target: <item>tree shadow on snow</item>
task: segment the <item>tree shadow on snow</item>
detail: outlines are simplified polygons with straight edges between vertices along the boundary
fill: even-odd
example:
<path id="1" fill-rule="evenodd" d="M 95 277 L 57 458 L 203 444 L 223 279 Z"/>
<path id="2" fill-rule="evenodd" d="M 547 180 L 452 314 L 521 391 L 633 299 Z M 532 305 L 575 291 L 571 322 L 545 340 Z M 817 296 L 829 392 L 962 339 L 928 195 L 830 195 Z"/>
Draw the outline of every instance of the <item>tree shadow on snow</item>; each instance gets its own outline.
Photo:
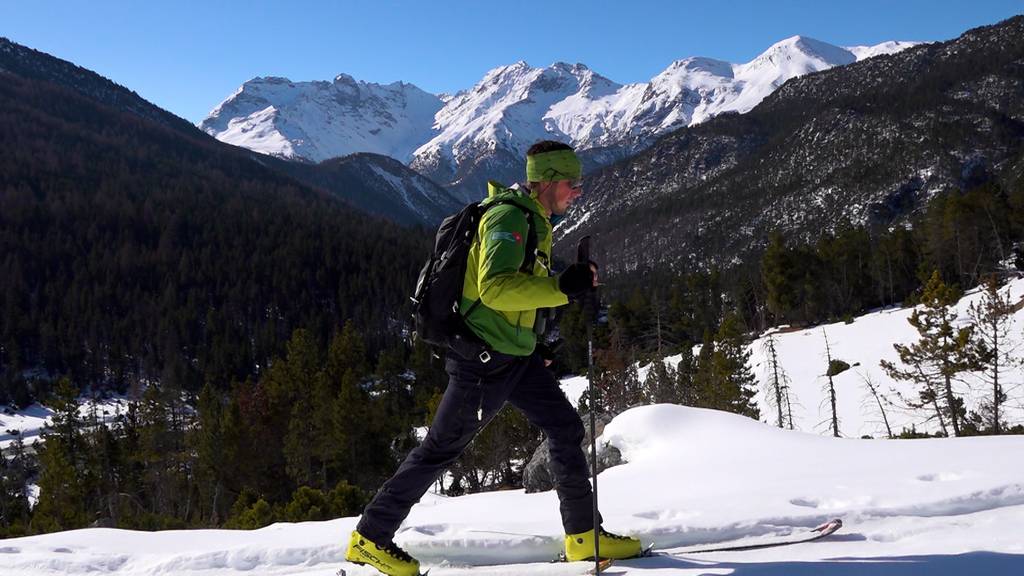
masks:
<path id="1" fill-rule="evenodd" d="M 973 552 L 957 555 L 935 555 L 861 558 L 846 557 L 809 561 L 764 562 L 744 563 L 706 561 L 694 558 L 664 556 L 619 562 L 612 568 L 603 573 L 609 576 L 642 576 L 645 570 L 666 569 L 685 570 L 686 576 L 706 574 L 737 576 L 905 576 L 1015 575 L 1024 573 L 1024 555 L 987 552 Z"/>

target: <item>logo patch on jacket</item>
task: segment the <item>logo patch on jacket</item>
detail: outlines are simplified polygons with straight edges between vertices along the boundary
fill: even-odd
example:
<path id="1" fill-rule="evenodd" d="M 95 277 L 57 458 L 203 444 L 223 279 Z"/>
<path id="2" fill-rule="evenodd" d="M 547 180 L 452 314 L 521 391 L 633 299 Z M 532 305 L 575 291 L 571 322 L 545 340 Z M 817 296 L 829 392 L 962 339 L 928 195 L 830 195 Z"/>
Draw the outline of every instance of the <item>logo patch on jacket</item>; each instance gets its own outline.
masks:
<path id="1" fill-rule="evenodd" d="M 508 232 L 496 231 L 491 233 L 490 238 L 493 241 L 508 241 L 517 243 L 522 243 L 522 235 L 517 232 Z"/>

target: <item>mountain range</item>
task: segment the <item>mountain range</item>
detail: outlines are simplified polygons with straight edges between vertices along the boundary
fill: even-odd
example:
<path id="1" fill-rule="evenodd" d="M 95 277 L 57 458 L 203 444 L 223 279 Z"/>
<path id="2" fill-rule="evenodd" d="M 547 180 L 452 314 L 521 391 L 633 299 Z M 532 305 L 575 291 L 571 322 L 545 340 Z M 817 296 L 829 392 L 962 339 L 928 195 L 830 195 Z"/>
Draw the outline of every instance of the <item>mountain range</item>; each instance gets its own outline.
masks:
<path id="1" fill-rule="evenodd" d="M 434 225 L 461 204 L 443 189 L 390 157 L 395 151 L 388 149 L 373 153 L 358 154 L 319 166 L 309 163 L 284 162 L 245 150 L 253 164 L 271 168 L 307 185 L 320 188 L 361 210 L 406 225 Z M 215 141 L 187 121 L 147 101 L 131 90 L 82 67 L 0 37 L 0 71 L 15 75 L 21 78 L 53 84 L 68 88 L 91 100 L 126 114 L 158 123 L 190 139 Z"/>
<path id="2" fill-rule="evenodd" d="M 619 160 L 646 148 L 660 136 L 682 127 L 694 125 L 724 113 L 748 111 L 790 78 L 906 49 L 915 43 L 897 42 L 842 48 L 800 35 L 776 43 L 752 61 L 740 65 L 701 56 L 677 60 L 647 83 L 619 84 L 580 64 L 557 63 L 545 68 L 535 68 L 522 61 L 490 70 L 476 86 L 453 95 L 432 95 L 402 81 L 384 85 L 358 81 L 341 74 L 332 82 L 294 82 L 281 78 L 251 79 L 212 111 L 199 127 L 225 142 L 279 157 L 316 162 L 357 152 L 371 152 L 395 157 L 467 202 L 480 196 L 487 178 L 510 182 L 521 178 L 525 150 L 538 139 L 557 139 L 570 143 L 581 152 L 589 168 Z"/>
<path id="3" fill-rule="evenodd" d="M 581 234 L 596 235 L 599 255 L 609 263 L 611 273 L 653 267 L 668 269 L 730 264 L 763 247 L 772 229 L 809 242 L 846 224 L 884 227 L 909 224 L 909 218 L 939 192 L 970 189 L 992 181 L 1013 187 L 1024 184 L 1021 177 L 1024 155 L 1024 15 L 990 26 L 973 29 L 950 41 L 924 45 L 791 79 L 746 114 L 722 114 L 701 124 L 677 130 L 631 158 L 593 172 L 585 180 L 586 192 L 554 234 L 564 250 Z"/>

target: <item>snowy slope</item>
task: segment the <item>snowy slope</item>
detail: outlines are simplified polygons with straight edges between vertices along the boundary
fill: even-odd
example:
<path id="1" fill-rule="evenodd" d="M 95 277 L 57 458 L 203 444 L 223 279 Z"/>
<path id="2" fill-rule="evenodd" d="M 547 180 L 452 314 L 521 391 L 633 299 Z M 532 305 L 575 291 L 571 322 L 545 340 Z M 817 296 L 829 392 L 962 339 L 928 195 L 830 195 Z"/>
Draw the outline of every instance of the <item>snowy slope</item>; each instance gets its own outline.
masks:
<path id="1" fill-rule="evenodd" d="M 51 423 L 54 412 L 50 409 L 38 403 L 34 403 L 23 410 L 15 411 L 8 406 L 0 405 L 0 450 L 6 449 L 14 442 L 16 435 L 20 435 L 26 445 L 33 443 L 44 431 L 45 427 Z M 127 400 L 121 397 L 94 402 L 83 401 L 79 408 L 80 417 L 88 418 L 94 409 L 99 421 L 104 422 L 112 422 L 118 413 L 124 413 L 127 409 Z"/>
<path id="2" fill-rule="evenodd" d="M 407 163 L 414 149 L 433 136 L 433 117 L 442 105 L 442 100 L 410 84 L 399 82 L 383 85 L 358 81 L 342 73 L 331 82 L 292 82 L 284 77 L 253 78 L 214 109 L 200 125 L 201 129 L 222 141 L 264 153 L 287 158 L 300 158 L 315 162 L 359 152 L 369 152 L 390 156 Z"/>
<path id="3" fill-rule="evenodd" d="M 635 535 L 664 548 L 789 532 L 835 516 L 844 519 L 845 530 L 826 541 L 781 549 L 632 560 L 616 563 L 614 573 L 621 576 L 703 574 L 809 575 L 814 574 L 1017 574 L 1024 570 L 1024 547 L 1018 530 L 1024 520 L 1024 460 L 997 457 L 1024 451 L 1023 437 L 994 437 L 902 441 L 837 439 L 777 429 L 734 415 L 665 404 L 628 410 L 609 424 L 602 439 L 620 448 L 628 463 L 605 471 L 598 480 L 606 527 Z M 106 529 L 90 529 L 7 540 L 0 544 L 4 574 L 24 575 L 104 573 L 142 575 L 302 574 L 327 576 L 344 567 L 350 576 L 375 573 L 343 562 L 343 543 L 357 518 L 275 525 L 256 531 L 201 530 L 148 533 Z M 449 498 L 431 495 L 415 508 L 395 539 L 438 575 L 582 575 L 587 564 L 547 564 L 560 548 L 561 531 L 555 493 L 528 494 L 518 490 Z"/>
<path id="4" fill-rule="evenodd" d="M 868 377 L 890 403 L 882 402 L 894 433 L 914 426 L 920 431 L 936 432 L 939 426 L 937 422 L 926 420 L 929 414 L 905 409 L 898 394 L 917 401 L 917 393 L 912 385 L 891 380 L 880 368 L 879 361 L 883 359 L 898 363 L 899 359 L 893 347 L 895 343 L 910 344 L 918 339 L 917 331 L 907 322 L 913 308 L 884 309 L 856 318 L 851 324 L 837 323 L 804 330 L 775 333 L 776 347 L 780 362 L 791 381 L 794 423 L 798 430 L 830 434 L 830 411 L 827 394 L 825 334 L 833 357 L 855 366 L 834 378 L 841 435 L 848 437 L 884 436 L 886 432 L 881 414 L 864 381 Z M 763 420 L 775 423 L 776 413 L 768 401 L 767 388 L 770 373 L 765 346 L 766 337 L 762 336 L 750 344 L 751 362 L 761 387 L 756 399 Z M 1003 375 L 1003 387 L 1011 399 L 1003 408 L 1007 422 L 1024 424 L 1024 364 L 1008 368 Z M 964 396 L 969 411 L 976 408 L 989 391 L 979 374 L 968 374 L 961 383 L 955 384 L 955 390 Z M 1016 355 L 1024 355 L 1024 309 L 1019 309 L 1013 316 L 1009 346 L 1017 346 Z M 964 296 L 956 307 L 960 323 L 967 323 L 968 306 L 981 297 L 976 288 Z M 1016 279 L 1001 288 L 1016 303 L 1024 300 L 1024 279 Z M 678 365 L 679 355 L 665 359 L 672 366 Z M 646 377 L 647 367 L 639 369 L 640 378 Z"/>

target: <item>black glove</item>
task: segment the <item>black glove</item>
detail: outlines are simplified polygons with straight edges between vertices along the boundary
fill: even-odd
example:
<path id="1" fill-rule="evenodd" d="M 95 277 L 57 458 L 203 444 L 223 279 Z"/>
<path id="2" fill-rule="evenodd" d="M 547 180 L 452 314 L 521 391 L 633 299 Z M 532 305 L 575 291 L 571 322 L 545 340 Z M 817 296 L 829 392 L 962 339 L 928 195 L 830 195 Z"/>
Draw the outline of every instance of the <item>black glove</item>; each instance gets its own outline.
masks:
<path id="1" fill-rule="evenodd" d="M 536 351 L 543 360 L 553 362 L 558 351 L 564 343 L 563 339 L 559 338 L 549 343 L 548 342 L 538 341 L 536 345 Z"/>
<path id="2" fill-rule="evenodd" d="M 558 289 L 571 298 L 577 298 L 583 295 L 588 291 L 593 288 L 594 276 L 592 266 L 596 268 L 596 264 L 592 262 L 578 262 L 571 265 L 562 272 L 558 278 Z"/>

